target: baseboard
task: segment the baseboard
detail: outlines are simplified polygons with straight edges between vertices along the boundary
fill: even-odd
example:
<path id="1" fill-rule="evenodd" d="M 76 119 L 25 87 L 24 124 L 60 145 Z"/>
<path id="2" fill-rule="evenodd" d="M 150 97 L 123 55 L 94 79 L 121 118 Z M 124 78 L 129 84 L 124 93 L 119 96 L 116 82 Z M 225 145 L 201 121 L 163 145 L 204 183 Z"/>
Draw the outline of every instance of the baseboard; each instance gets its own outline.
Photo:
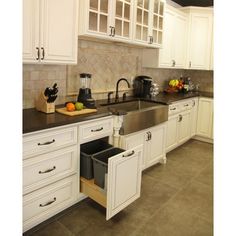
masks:
<path id="1" fill-rule="evenodd" d="M 215 140 L 208 138 L 204 137 L 196 135 L 191 138 L 196 140 L 205 142 L 213 144 L 214 142 L 213 141 Z"/>

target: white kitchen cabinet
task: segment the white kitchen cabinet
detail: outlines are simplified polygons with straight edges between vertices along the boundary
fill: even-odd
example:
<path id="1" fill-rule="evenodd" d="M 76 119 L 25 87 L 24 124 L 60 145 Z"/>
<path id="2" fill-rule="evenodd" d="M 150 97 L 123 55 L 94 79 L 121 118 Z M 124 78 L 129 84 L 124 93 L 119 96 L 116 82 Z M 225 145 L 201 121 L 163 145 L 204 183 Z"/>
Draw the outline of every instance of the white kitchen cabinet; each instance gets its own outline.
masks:
<path id="1" fill-rule="evenodd" d="M 186 53 L 187 33 L 187 15 L 179 10 L 173 7 L 166 5 L 164 13 L 164 20 L 165 18 L 163 29 L 163 38 L 162 47 L 159 49 L 144 49 L 143 52 L 143 64 L 142 62 L 143 67 L 158 68 L 184 68 L 185 66 Z"/>
<path id="2" fill-rule="evenodd" d="M 204 138 L 213 139 L 213 99 L 209 98 L 201 97 L 199 99 L 198 111 L 197 126 L 197 131 L 196 135 L 197 135 Z"/>
<path id="3" fill-rule="evenodd" d="M 191 69 L 196 69 L 209 70 L 210 68 L 211 47 L 213 18 L 213 8 L 191 7 L 185 7 L 181 9 L 189 15 L 188 23 L 189 21 L 188 30 L 188 40 L 187 53 L 186 68 Z"/>
<path id="4" fill-rule="evenodd" d="M 166 135 L 166 131 L 167 125 L 168 124 L 164 123 L 157 126 L 129 135 L 121 136 L 121 147 L 125 148 L 125 149 L 129 148 L 129 149 L 134 147 L 139 144 L 143 144 L 143 151 L 142 170 L 143 170 L 159 162 L 165 162 L 166 160 L 165 151 Z"/>
<path id="5" fill-rule="evenodd" d="M 68 125 L 66 126 L 58 127 L 39 131 L 25 134 L 23 136 L 23 207 L 23 227 L 25 231 L 31 228 L 73 204 L 77 202 L 78 187 L 79 187 L 77 174 L 78 170 L 78 148 L 77 125 Z"/>
<path id="6" fill-rule="evenodd" d="M 136 147 L 109 158 L 108 161 L 108 173 L 104 176 L 107 176 L 107 186 L 105 190 L 101 188 L 94 184 L 94 180 L 87 180 L 81 177 L 81 192 L 88 196 L 106 208 L 106 219 L 109 219 L 140 197 L 141 185 L 141 168 L 142 154 L 143 150 L 142 145 Z"/>
<path id="7" fill-rule="evenodd" d="M 174 103 L 169 106 L 169 115 L 167 125 L 166 151 L 168 152 L 172 150 L 190 139 L 196 132 L 196 121 L 197 117 L 196 108 L 196 102 L 197 98 L 193 98 L 195 99 L 186 99 L 186 100 Z"/>
<path id="8" fill-rule="evenodd" d="M 62 64 L 77 64 L 77 53 L 78 11 L 78 0 L 33 0 L 35 1 L 25 0 L 23 2 L 23 63 Z"/>
<path id="9" fill-rule="evenodd" d="M 132 25 L 134 0 L 79 0 L 79 36 L 84 37 L 91 37 L 109 40 L 124 41 L 130 41 L 132 37 Z"/>
<path id="10" fill-rule="evenodd" d="M 198 104 L 199 98 L 195 98 L 193 99 L 192 100 L 191 118 L 191 137 L 195 136 L 196 134 L 197 129 L 197 125 L 198 109 Z"/>
<path id="11" fill-rule="evenodd" d="M 155 47 L 159 47 L 162 45 L 163 33 L 163 25 L 165 1 L 163 0 L 137 0 L 135 1 L 134 16 L 135 16 L 134 21 L 134 40 L 139 43 L 145 45 L 147 45 Z"/>

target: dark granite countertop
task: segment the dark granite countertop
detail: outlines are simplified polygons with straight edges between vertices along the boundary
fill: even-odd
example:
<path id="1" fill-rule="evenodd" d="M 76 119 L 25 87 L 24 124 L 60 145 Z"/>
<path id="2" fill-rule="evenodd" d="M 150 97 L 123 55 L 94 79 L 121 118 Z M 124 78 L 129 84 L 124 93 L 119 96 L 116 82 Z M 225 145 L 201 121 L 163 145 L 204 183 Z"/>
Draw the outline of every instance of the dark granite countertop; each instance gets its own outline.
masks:
<path id="1" fill-rule="evenodd" d="M 76 123 L 93 119 L 105 117 L 111 115 L 111 113 L 106 106 L 100 106 L 99 104 L 107 103 L 107 100 L 97 100 L 96 104 L 98 111 L 95 113 L 85 115 L 73 116 L 69 116 L 61 114 L 56 112 L 51 114 L 46 114 L 38 111 L 34 108 L 28 109 L 23 109 L 23 134 L 41 130 L 55 127 L 65 125 Z M 162 93 L 158 94 L 155 98 L 141 99 L 146 100 L 164 104 L 167 105 L 180 100 L 198 96 L 209 97 L 213 98 L 213 93 L 201 92 L 191 92 L 184 94 L 178 93 L 170 94 Z M 128 97 L 127 100 L 133 100 L 133 97 Z M 61 106 L 56 106 L 59 107 Z"/>

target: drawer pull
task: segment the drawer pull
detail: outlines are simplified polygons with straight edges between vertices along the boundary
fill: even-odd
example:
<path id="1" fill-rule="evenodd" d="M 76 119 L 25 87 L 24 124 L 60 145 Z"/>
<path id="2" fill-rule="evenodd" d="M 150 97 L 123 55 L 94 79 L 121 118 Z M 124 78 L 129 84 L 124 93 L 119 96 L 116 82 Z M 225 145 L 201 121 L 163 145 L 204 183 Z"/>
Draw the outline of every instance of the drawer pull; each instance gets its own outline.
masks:
<path id="1" fill-rule="evenodd" d="M 51 144 L 55 142 L 55 139 L 51 140 L 53 141 L 49 141 L 44 143 L 38 143 L 39 146 L 43 145 L 47 145 Z"/>
<path id="2" fill-rule="evenodd" d="M 190 105 L 188 104 L 183 105 L 186 107 Z"/>
<path id="3" fill-rule="evenodd" d="M 103 130 L 103 127 L 101 127 L 101 128 L 93 130 L 90 131 L 92 132 L 97 132 Z"/>
<path id="4" fill-rule="evenodd" d="M 48 202 L 44 204 L 40 204 L 39 207 L 44 207 L 49 205 L 55 202 L 56 201 L 56 197 L 55 196 L 53 200 Z"/>
<path id="5" fill-rule="evenodd" d="M 169 110 L 176 110 L 176 108 L 172 108 Z"/>
<path id="6" fill-rule="evenodd" d="M 126 155 L 123 155 L 123 157 L 127 157 L 132 156 L 135 152 L 136 151 L 132 151 L 132 152 Z"/>
<path id="7" fill-rule="evenodd" d="M 40 174 L 48 173 L 56 169 L 56 166 L 53 166 L 53 168 L 43 171 L 39 171 L 39 175 Z"/>

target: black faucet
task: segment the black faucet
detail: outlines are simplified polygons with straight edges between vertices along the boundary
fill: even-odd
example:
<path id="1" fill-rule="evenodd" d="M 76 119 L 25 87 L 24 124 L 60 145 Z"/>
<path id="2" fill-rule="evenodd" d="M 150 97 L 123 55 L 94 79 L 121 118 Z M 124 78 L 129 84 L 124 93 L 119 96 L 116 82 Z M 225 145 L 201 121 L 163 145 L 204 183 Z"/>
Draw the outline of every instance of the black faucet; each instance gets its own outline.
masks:
<path id="1" fill-rule="evenodd" d="M 115 101 L 118 101 L 119 99 L 118 91 L 119 83 L 122 81 L 126 81 L 129 89 L 131 87 L 130 84 L 127 79 L 123 78 L 122 78 L 118 80 L 116 84 L 116 90 Z"/>

